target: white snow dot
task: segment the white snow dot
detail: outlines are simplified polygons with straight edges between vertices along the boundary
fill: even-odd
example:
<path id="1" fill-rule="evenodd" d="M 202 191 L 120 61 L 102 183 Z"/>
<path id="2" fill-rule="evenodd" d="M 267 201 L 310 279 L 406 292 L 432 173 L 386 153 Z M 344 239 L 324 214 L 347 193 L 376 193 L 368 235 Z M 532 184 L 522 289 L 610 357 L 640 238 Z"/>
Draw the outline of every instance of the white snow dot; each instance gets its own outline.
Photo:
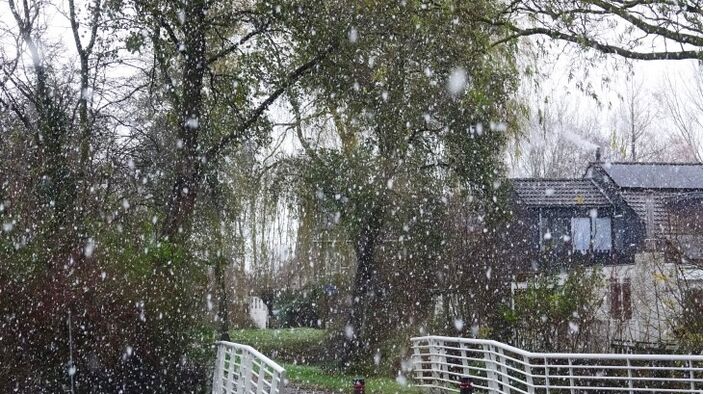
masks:
<path id="1" fill-rule="evenodd" d="M 91 238 L 89 238 L 84 247 L 84 254 L 87 258 L 92 256 L 95 249 L 95 241 Z"/>
<path id="2" fill-rule="evenodd" d="M 195 117 L 189 117 L 185 122 L 185 126 L 190 129 L 197 129 L 199 126 L 199 119 Z"/>
<path id="3" fill-rule="evenodd" d="M 570 334 L 574 334 L 573 335 L 579 332 L 579 326 L 577 323 L 570 321 L 569 324 L 569 330 Z"/>
<path id="4" fill-rule="evenodd" d="M 354 330 L 352 326 L 350 325 L 346 325 L 345 330 L 345 335 L 347 339 L 352 339 L 354 335 Z"/>
<path id="5" fill-rule="evenodd" d="M 462 319 L 458 318 L 454 319 L 454 326 L 457 331 L 462 331 L 462 330 L 464 326 L 464 322 Z"/>
<path id="6" fill-rule="evenodd" d="M 358 32 L 356 28 L 354 27 L 353 27 L 349 30 L 348 34 L 348 38 L 351 43 L 356 43 L 358 39 Z"/>
<path id="7" fill-rule="evenodd" d="M 400 385 L 404 386 L 407 385 L 407 378 L 403 375 L 399 373 L 399 374 L 396 378 L 396 382 Z"/>
<path id="8" fill-rule="evenodd" d="M 454 69 L 453 69 L 449 76 L 447 83 L 447 87 L 448 91 L 451 95 L 455 96 L 462 92 L 466 88 L 467 84 L 467 73 L 465 69 L 459 67 Z"/>

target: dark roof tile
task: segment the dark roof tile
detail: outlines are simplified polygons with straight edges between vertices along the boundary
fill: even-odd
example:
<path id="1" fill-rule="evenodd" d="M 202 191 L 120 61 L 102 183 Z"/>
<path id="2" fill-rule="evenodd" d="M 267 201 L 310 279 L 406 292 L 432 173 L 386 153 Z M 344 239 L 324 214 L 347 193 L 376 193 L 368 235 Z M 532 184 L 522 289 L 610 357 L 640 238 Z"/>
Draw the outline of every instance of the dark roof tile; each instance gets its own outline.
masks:
<path id="1" fill-rule="evenodd" d="M 666 189 L 702 189 L 703 177 L 702 164 L 698 163 L 598 163 L 617 185 L 623 188 Z"/>
<path id="2" fill-rule="evenodd" d="M 511 179 L 514 190 L 523 204 L 530 206 L 542 206 L 563 207 L 586 206 L 609 206 L 611 203 L 601 190 L 589 179 Z"/>

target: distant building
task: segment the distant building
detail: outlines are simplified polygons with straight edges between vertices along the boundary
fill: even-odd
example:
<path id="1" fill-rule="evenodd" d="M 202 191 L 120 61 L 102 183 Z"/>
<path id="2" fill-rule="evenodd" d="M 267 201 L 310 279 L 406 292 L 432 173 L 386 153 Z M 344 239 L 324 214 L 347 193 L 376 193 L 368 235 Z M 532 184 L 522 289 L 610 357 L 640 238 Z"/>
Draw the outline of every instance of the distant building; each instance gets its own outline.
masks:
<path id="1" fill-rule="evenodd" d="M 647 251 L 667 252 L 669 259 L 676 258 L 702 264 L 702 164 L 648 163 L 603 163 L 598 161 L 589 164 L 583 178 L 567 179 L 549 179 L 533 178 L 512 180 L 515 199 L 516 219 L 529 252 L 525 257 L 544 266 L 560 260 L 561 264 L 581 263 L 618 264 L 633 264 L 636 253 Z"/>
<path id="2" fill-rule="evenodd" d="M 681 294 L 668 294 L 667 288 L 687 289 L 687 297 L 701 297 L 702 265 L 702 163 L 609 163 L 601 162 L 597 153 L 597 161 L 589 163 L 582 178 L 560 179 L 512 179 L 514 222 L 511 238 L 520 272 L 514 287 L 523 287 L 527 277 L 536 272 L 554 271 L 564 273 L 576 265 L 600 265 L 608 281 L 602 317 L 613 338 L 626 342 L 659 341 L 668 336 L 667 317 L 678 307 L 663 308 L 663 303 L 672 304 L 674 299 L 682 300 Z"/>

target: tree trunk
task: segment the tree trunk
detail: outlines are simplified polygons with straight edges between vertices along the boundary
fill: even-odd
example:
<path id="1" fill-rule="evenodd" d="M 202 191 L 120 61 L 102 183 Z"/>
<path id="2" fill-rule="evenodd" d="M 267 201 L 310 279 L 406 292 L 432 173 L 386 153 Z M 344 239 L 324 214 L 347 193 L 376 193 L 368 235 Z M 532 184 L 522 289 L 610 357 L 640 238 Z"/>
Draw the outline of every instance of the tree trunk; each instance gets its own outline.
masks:
<path id="1" fill-rule="evenodd" d="M 204 0 L 192 0 L 185 5 L 185 19 L 184 26 L 185 48 L 183 54 L 184 61 L 183 70 L 182 93 L 180 99 L 180 125 L 177 133 L 180 147 L 182 151 L 176 164 L 176 176 L 167 208 L 167 213 L 161 233 L 162 237 L 172 238 L 185 235 L 195 203 L 201 177 L 198 153 L 198 140 L 203 104 L 203 78 L 206 66 L 205 49 L 205 14 L 206 8 Z"/>
<path id="2" fill-rule="evenodd" d="M 382 215 L 384 210 L 377 204 L 376 207 L 370 210 L 362 225 L 356 244 L 356 256 L 357 266 L 354 285 L 352 293 L 352 304 L 345 333 L 346 337 L 342 359 L 343 365 L 347 365 L 352 361 L 360 356 L 363 350 L 368 343 L 370 331 L 366 317 L 371 312 L 367 309 L 372 306 L 377 289 L 378 276 L 378 266 L 374 255 L 379 239 L 383 223 Z"/>

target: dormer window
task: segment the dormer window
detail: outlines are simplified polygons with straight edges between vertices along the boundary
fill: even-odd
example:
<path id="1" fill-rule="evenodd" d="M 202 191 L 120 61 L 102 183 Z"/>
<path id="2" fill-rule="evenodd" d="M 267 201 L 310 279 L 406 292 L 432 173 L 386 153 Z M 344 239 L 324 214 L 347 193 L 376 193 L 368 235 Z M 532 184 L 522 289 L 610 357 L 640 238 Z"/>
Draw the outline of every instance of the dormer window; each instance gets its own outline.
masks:
<path id="1" fill-rule="evenodd" d="M 612 248 L 611 225 L 611 218 L 607 217 L 575 217 L 571 219 L 572 246 L 574 251 L 579 251 L 583 253 L 594 252 L 609 252 Z"/>

